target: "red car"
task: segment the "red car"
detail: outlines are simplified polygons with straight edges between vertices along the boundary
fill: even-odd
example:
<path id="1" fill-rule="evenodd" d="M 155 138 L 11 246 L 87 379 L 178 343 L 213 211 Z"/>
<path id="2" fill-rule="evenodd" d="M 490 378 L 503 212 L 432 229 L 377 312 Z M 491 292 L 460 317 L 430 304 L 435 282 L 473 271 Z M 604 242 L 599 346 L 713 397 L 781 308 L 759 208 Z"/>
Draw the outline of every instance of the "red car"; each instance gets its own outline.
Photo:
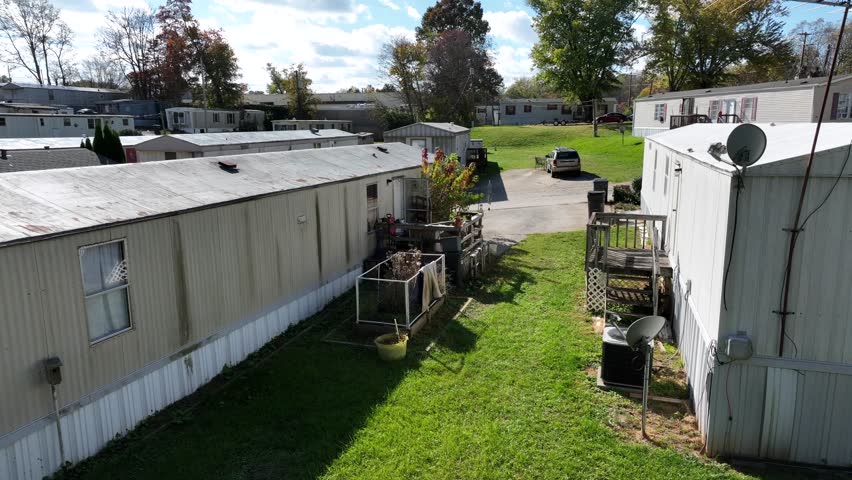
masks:
<path id="1" fill-rule="evenodd" d="M 629 116 L 619 113 L 613 112 L 598 116 L 595 120 L 595 123 L 599 124 L 606 123 L 620 123 L 624 122 L 629 121 Z"/>

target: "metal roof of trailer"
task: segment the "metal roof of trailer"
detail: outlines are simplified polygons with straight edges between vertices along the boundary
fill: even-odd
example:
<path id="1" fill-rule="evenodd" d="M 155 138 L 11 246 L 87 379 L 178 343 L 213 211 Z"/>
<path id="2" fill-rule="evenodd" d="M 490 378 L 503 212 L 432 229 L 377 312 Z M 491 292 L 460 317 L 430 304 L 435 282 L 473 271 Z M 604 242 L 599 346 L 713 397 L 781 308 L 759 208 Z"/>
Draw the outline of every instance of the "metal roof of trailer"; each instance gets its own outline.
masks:
<path id="1" fill-rule="evenodd" d="M 178 140 L 201 147 L 208 146 L 233 145 L 264 143 L 318 139 L 329 139 L 355 137 L 353 133 L 335 129 L 321 129 L 315 132 L 308 130 L 291 130 L 244 132 L 183 134 L 174 134 L 154 138 L 168 138 Z"/>
<path id="2" fill-rule="evenodd" d="M 0 174 L 0 246 L 36 240 L 119 224 L 134 222 L 285 192 L 418 167 L 421 162 L 420 149 L 397 143 L 237 155 L 225 157 L 192 159 Z M 224 158 L 237 164 L 237 173 L 224 170 L 217 162 Z"/>
<path id="3" fill-rule="evenodd" d="M 430 131 L 439 136 L 447 136 L 446 133 L 454 135 L 460 133 L 469 132 L 469 129 L 452 123 L 426 122 L 418 122 L 416 123 L 404 126 L 383 132 L 387 136 L 404 136 L 411 135 L 418 136 L 423 135 L 426 131 Z"/>
<path id="4" fill-rule="evenodd" d="M 0 138 L 0 149 L 13 150 L 40 150 L 48 147 L 51 149 L 57 149 L 80 148 L 80 142 L 85 140 L 85 137 L 79 136 L 63 137 L 7 138 Z M 120 136 L 122 146 L 132 146 L 151 139 L 156 138 L 156 136 Z M 89 137 L 92 141 L 94 137 Z"/>
<path id="5" fill-rule="evenodd" d="M 775 124 L 757 123 L 766 136 L 766 148 L 759 160 L 747 169 L 747 175 L 768 175 L 799 176 L 804 174 L 805 162 L 812 146 L 816 123 L 783 123 Z M 717 160 L 707 152 L 710 145 L 717 142 L 726 144 L 729 135 L 739 124 L 695 124 L 688 126 L 651 135 L 646 139 L 672 149 L 687 157 L 721 171 L 734 172 L 734 167 L 729 164 L 731 158 L 725 153 L 721 157 L 725 162 Z M 826 151 L 841 150 L 847 155 L 852 153 L 852 124 L 842 123 L 823 123 L 817 145 L 817 152 L 822 156 Z M 839 169 L 836 161 L 830 161 L 822 158 L 814 162 L 812 175 L 817 176 L 837 176 Z M 846 155 L 838 155 L 836 159 L 843 160 Z"/>
<path id="6" fill-rule="evenodd" d="M 790 90 L 808 88 L 824 85 L 827 81 L 827 77 L 812 77 L 807 78 L 784 80 L 745 85 L 706 88 L 669 92 L 654 93 L 640 98 L 636 98 L 635 102 L 641 102 L 653 100 L 707 96 L 724 95 L 730 95 L 768 90 Z M 833 84 L 850 79 L 852 75 L 834 77 Z"/>

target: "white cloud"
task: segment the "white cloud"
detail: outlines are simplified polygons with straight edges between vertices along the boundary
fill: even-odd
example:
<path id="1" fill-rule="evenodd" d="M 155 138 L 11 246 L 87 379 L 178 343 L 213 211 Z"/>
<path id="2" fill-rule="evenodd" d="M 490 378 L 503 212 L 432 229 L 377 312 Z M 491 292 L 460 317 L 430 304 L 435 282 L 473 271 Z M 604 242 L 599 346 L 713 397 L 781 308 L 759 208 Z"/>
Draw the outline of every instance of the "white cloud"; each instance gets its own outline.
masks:
<path id="1" fill-rule="evenodd" d="M 390 0 L 379 0 L 379 3 L 391 9 L 396 11 L 400 10 L 400 6 Z"/>
<path id="2" fill-rule="evenodd" d="M 489 24 L 491 28 L 491 33 L 495 38 L 504 39 L 519 44 L 531 44 L 536 42 L 537 36 L 532 27 L 532 19 L 527 12 L 520 10 L 515 11 L 493 12 L 486 12 L 483 17 Z"/>
<path id="3" fill-rule="evenodd" d="M 420 20 L 421 16 L 419 12 L 413 7 L 409 5 L 406 10 L 408 16 L 414 19 Z"/>
<path id="4" fill-rule="evenodd" d="M 500 73 L 504 80 L 504 85 L 508 87 L 517 79 L 523 77 L 529 77 L 535 74 L 533 64 L 530 55 L 531 51 L 531 47 L 513 47 L 504 45 L 497 49 L 494 58 L 496 70 Z"/>

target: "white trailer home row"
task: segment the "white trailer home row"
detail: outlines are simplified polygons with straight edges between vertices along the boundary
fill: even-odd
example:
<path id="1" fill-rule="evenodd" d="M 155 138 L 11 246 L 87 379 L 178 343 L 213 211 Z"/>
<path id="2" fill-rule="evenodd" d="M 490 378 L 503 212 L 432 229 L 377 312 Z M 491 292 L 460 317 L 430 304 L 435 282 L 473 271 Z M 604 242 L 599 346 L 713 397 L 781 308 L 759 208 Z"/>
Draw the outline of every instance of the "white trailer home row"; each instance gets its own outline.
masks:
<path id="1" fill-rule="evenodd" d="M 745 171 L 742 190 L 737 189 L 738 177 L 726 154 L 720 162 L 707 153 L 710 143 L 725 142 L 735 125 L 693 125 L 647 138 L 643 165 L 642 208 L 645 213 L 667 216 L 666 248 L 673 270 L 673 318 L 677 342 L 686 367 L 698 421 L 710 454 L 848 467 L 852 462 L 852 417 L 848 413 L 852 391 L 852 266 L 852 216 L 848 207 L 852 202 L 852 125 L 832 123 L 823 125 L 803 213 L 810 218 L 799 237 L 790 285 L 791 297 L 785 331 L 781 330 L 780 300 L 792 225 L 815 128 L 814 123 L 777 125 L 759 124 L 769 141 L 763 157 Z M 726 341 L 733 335 L 747 336 L 753 344 L 751 358 L 729 362 L 724 356 Z"/>
<path id="2" fill-rule="evenodd" d="M 265 112 L 258 110 L 237 110 L 207 109 L 192 107 L 174 107 L 165 110 L 166 118 L 166 126 L 169 131 L 184 133 L 208 133 L 264 130 Z"/>
<path id="3" fill-rule="evenodd" d="M 92 115 L 64 114 L 2 113 L 0 117 L 0 138 L 68 137 L 74 137 L 81 138 L 86 136 L 93 137 L 95 132 L 95 127 L 99 123 L 103 126 L 107 125 L 116 132 L 135 129 L 135 124 L 132 116 L 120 115 Z"/>
<path id="4" fill-rule="evenodd" d="M 338 130 L 329 130 L 313 132 L 308 130 L 284 131 L 179 134 L 150 137 L 121 137 L 129 158 L 135 162 L 142 162 L 243 154 L 325 148 L 340 146 L 359 145 L 358 135 Z M 124 143 L 125 138 L 135 144 Z"/>
<path id="5" fill-rule="evenodd" d="M 228 365 L 234 365 L 286 329 L 320 310 L 332 299 L 352 287 L 365 258 L 376 246 L 369 219 L 393 212 L 395 186 L 409 177 L 420 177 L 420 150 L 399 144 L 230 156 L 236 168 L 224 170 L 214 158 L 0 174 L 0 265 L 0 301 L 5 316 L 0 346 L 0 479 L 33 480 L 51 474 L 60 467 L 60 452 L 51 394 L 43 361 L 57 356 L 63 363 L 57 392 L 66 459 L 74 463 L 87 458 L 150 415 L 198 389 Z"/>
<path id="6" fill-rule="evenodd" d="M 352 132 L 352 121 L 348 120 L 304 120 L 291 119 L 287 120 L 272 120 L 272 130 L 276 131 L 297 130 L 326 129 L 334 129 Z"/>
<path id="7" fill-rule="evenodd" d="M 771 82 L 749 85 L 659 93 L 636 99 L 634 106 L 634 118 L 633 135 L 642 137 L 669 130 L 689 121 L 685 116 L 705 115 L 711 123 L 763 123 L 816 122 L 825 90 L 827 77 L 819 77 Z M 830 92 L 831 108 L 826 109 L 824 121 L 852 121 L 852 75 L 834 78 Z"/>

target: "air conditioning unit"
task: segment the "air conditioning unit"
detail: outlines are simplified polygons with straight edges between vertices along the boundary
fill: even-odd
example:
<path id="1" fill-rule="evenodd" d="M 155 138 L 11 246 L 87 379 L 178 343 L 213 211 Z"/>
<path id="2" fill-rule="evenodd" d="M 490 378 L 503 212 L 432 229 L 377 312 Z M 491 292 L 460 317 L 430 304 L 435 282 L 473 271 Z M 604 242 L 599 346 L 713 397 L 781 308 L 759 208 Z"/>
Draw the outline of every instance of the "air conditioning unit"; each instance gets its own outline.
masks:
<path id="1" fill-rule="evenodd" d="M 605 385 L 641 389 L 643 385 L 644 355 L 640 349 L 635 350 L 628 345 L 620 330 L 614 327 L 609 326 L 604 328 L 602 348 L 601 371 L 601 379 Z"/>

